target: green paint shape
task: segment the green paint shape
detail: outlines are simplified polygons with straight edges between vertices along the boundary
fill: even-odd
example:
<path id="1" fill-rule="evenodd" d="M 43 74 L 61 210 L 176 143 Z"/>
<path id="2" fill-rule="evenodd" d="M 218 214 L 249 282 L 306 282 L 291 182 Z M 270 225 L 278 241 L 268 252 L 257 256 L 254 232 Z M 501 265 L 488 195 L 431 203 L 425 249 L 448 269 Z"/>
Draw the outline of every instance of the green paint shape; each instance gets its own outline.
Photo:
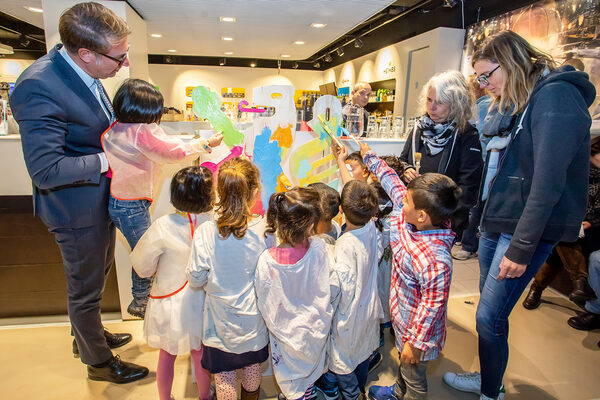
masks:
<path id="1" fill-rule="evenodd" d="M 203 86 L 197 86 L 192 90 L 193 111 L 199 118 L 208 119 L 216 131 L 220 131 L 223 135 L 223 141 L 230 148 L 243 142 L 244 138 L 243 134 L 236 129 L 231 121 L 221 109 L 221 101 L 216 93 Z"/>

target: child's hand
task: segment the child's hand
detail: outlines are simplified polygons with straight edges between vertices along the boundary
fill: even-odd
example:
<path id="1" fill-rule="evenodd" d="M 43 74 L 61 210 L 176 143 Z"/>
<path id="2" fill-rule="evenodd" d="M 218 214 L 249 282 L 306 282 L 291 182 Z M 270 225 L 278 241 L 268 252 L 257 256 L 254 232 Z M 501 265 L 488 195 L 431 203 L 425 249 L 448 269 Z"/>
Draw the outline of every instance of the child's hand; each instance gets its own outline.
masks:
<path id="1" fill-rule="evenodd" d="M 362 141 L 359 143 L 361 156 L 364 159 L 365 156 L 368 151 L 371 151 L 371 149 L 369 145 L 363 141 Z"/>
<path id="2" fill-rule="evenodd" d="M 211 147 L 215 147 L 219 146 L 222 141 L 223 137 L 223 136 L 220 131 L 207 139 L 208 145 Z"/>
<path id="3" fill-rule="evenodd" d="M 414 364 L 418 364 L 420 360 L 422 352 L 421 350 L 413 347 L 407 342 L 405 342 L 400 357 L 401 361 L 405 363 Z"/>
<path id="4" fill-rule="evenodd" d="M 341 146 L 341 148 L 335 144 L 336 143 L 332 141 L 331 148 L 333 154 L 337 161 L 340 162 L 344 163 L 348 155 L 348 151 L 346 147 L 345 146 Z"/>

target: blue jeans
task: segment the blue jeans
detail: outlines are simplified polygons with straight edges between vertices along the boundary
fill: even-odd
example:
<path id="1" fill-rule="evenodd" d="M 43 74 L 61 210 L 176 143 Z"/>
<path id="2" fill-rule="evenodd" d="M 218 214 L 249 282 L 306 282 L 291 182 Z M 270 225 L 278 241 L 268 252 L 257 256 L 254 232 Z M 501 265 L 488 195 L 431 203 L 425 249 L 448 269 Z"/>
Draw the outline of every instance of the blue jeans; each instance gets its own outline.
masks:
<path id="1" fill-rule="evenodd" d="M 597 297 L 597 299 L 587 301 L 585 305 L 585 309 L 589 312 L 596 314 L 600 314 L 600 249 L 590 254 L 589 259 L 589 270 L 588 283 L 595 293 Z"/>
<path id="2" fill-rule="evenodd" d="M 365 387 L 367 380 L 369 362 L 369 358 L 359 364 L 354 371 L 348 374 L 340 375 L 342 374 L 334 374 L 337 380 L 339 389 L 344 400 L 356 400 L 361 394 L 365 392 Z"/>
<path id="3" fill-rule="evenodd" d="M 508 361 L 508 335 L 509 329 L 508 318 L 510 313 L 524 290 L 551 252 L 555 244 L 541 241 L 538 245 L 530 263 L 521 277 L 517 278 L 504 278 L 501 282 L 496 279 L 500 271 L 500 263 L 510 243 L 512 235 L 506 234 L 495 234 L 482 232 L 479 244 L 480 283 L 481 294 L 476 314 L 476 327 L 478 335 L 479 352 L 482 382 L 481 392 L 488 397 L 495 398 L 499 395 L 502 380 Z"/>
<path id="4" fill-rule="evenodd" d="M 149 209 L 151 202 L 145 199 L 137 200 L 120 200 L 110 196 L 108 210 L 110 216 L 116 227 L 122 232 L 132 250 L 139 240 L 149 227 L 151 223 L 151 219 Z M 141 278 L 132 267 L 132 294 L 135 301 L 146 301 L 150 293 L 152 280 L 151 278 Z"/>

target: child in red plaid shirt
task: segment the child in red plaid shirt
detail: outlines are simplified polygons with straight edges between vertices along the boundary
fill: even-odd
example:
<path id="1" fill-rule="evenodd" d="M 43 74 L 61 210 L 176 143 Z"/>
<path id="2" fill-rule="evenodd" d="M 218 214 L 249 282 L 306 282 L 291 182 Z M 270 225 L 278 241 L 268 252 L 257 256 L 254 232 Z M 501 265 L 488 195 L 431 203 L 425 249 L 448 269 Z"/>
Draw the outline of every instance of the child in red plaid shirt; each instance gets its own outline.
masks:
<path id="1" fill-rule="evenodd" d="M 436 359 L 445 341 L 447 306 L 452 270 L 451 249 L 455 235 L 450 228 L 448 221 L 457 208 L 460 190 L 451 178 L 435 173 L 428 173 L 414 179 L 406 186 L 393 169 L 375 155 L 366 144 L 361 143 L 361 153 L 368 168 L 378 179 L 393 203 L 390 226 L 390 242 L 393 258 L 390 298 L 390 309 L 392 322 L 396 335 L 396 344 L 400 353 L 400 365 L 396 384 L 389 386 L 372 386 L 369 390 L 369 398 L 375 400 L 402 400 L 425 399 L 427 394 L 426 368 L 429 361 Z"/>

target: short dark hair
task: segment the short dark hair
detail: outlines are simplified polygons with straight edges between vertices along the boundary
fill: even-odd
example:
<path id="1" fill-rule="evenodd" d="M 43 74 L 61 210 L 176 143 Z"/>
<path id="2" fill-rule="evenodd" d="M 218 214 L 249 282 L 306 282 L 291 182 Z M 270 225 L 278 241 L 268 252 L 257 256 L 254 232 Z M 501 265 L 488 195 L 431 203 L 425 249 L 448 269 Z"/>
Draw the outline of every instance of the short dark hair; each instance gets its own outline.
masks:
<path id="1" fill-rule="evenodd" d="M 265 234 L 276 234 L 282 242 L 295 246 L 301 244 L 305 239 L 313 234 L 319 221 L 320 208 L 319 205 L 319 194 L 314 188 L 308 188 L 296 187 L 286 192 L 277 192 L 271 195 L 267 215 L 267 227 Z"/>
<path id="2" fill-rule="evenodd" d="M 365 170 L 368 172 L 368 169 L 359 151 L 355 151 L 357 152 L 350 153 L 347 157 L 345 161 L 355 161 L 359 163 L 363 168 Z"/>
<path id="3" fill-rule="evenodd" d="M 366 224 L 370 219 L 376 215 L 378 208 L 378 196 L 376 190 L 369 184 L 365 182 L 356 180 L 352 180 L 345 184 L 341 196 L 341 204 L 342 210 L 347 220 L 354 225 L 360 226 Z"/>
<path id="4" fill-rule="evenodd" d="M 131 32 L 125 21 L 108 8 L 96 2 L 86 2 L 77 4 L 63 12 L 59 20 L 59 32 L 62 43 L 68 51 L 75 53 L 81 48 L 85 48 L 95 52 L 102 53 L 109 52 L 113 46 L 123 41 Z"/>
<path id="5" fill-rule="evenodd" d="M 113 100 L 113 104 L 116 120 L 122 123 L 158 123 L 162 117 L 164 100 L 162 95 L 152 84 L 140 79 L 127 79 L 119 88 L 116 93 Z"/>
<path id="6" fill-rule="evenodd" d="M 452 217 L 458 208 L 461 190 L 452 179 L 444 175 L 437 173 L 425 173 L 412 180 L 407 187 L 411 194 L 412 199 L 417 210 L 423 210 L 430 216 L 432 225 L 439 226 Z"/>
<path id="7" fill-rule="evenodd" d="M 206 212 L 212 209 L 215 200 L 215 196 L 213 188 L 213 175 L 209 168 L 202 166 L 190 166 L 180 170 L 172 177 L 170 188 L 171 198 L 171 202 L 176 209 L 183 212 L 196 213 Z"/>
<path id="8" fill-rule="evenodd" d="M 387 165 L 393 169 L 402 180 L 403 175 L 405 171 L 405 164 L 401 161 L 399 157 L 394 155 L 385 155 L 380 157 L 383 161 L 385 161 Z"/>
<path id="9" fill-rule="evenodd" d="M 338 191 L 325 183 L 319 182 L 308 184 L 308 187 L 315 189 L 319 195 L 319 204 L 321 212 L 320 219 L 322 221 L 330 221 L 339 213 L 339 209 L 341 202 L 340 196 Z"/>

